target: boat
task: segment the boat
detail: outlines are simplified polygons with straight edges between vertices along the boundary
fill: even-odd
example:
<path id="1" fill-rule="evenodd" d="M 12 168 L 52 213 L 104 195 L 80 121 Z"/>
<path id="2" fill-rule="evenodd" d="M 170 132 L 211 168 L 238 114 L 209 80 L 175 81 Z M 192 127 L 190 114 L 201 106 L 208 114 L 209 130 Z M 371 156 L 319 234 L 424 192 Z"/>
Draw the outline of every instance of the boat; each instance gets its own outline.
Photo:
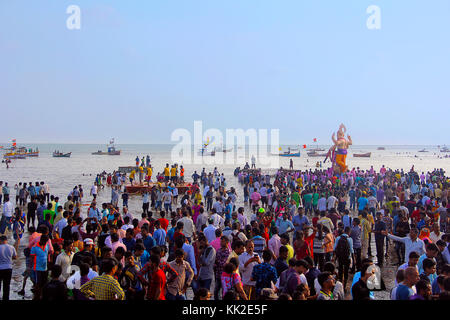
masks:
<path id="1" fill-rule="evenodd" d="M 216 150 L 215 152 L 215 148 L 213 151 L 208 151 L 205 149 L 201 149 L 198 151 L 198 155 L 203 156 L 215 156 Z"/>
<path id="2" fill-rule="evenodd" d="M 24 147 L 21 147 L 17 148 L 14 146 L 15 147 L 11 147 L 12 151 L 5 154 L 4 153 L 4 158 L 11 159 L 23 159 L 27 157 L 38 157 L 39 155 L 39 151 L 36 147 L 36 150 L 28 149 Z"/>
<path id="3" fill-rule="evenodd" d="M 371 152 L 366 152 L 368 153 L 360 153 L 362 154 L 355 153 L 354 152 L 353 157 L 369 157 L 371 156 Z"/>
<path id="4" fill-rule="evenodd" d="M 107 152 L 102 152 L 104 151 L 98 150 L 97 152 L 93 152 L 92 155 L 119 155 L 121 154 L 121 150 L 116 150 L 114 143 L 114 139 L 115 138 L 111 139 L 109 144 L 108 147 Z"/>
<path id="5" fill-rule="evenodd" d="M 58 151 L 54 151 L 53 153 L 53 157 L 57 157 L 58 158 L 63 157 L 67 158 L 71 156 L 71 152 L 65 153 L 60 152 Z"/>
<path id="6" fill-rule="evenodd" d="M 444 146 L 445 147 L 440 148 L 440 152 L 450 152 L 450 149 L 448 147 Z"/>
<path id="7" fill-rule="evenodd" d="M 319 153 L 315 151 L 311 152 L 309 152 L 306 154 L 310 157 L 326 157 L 327 155 L 327 153 Z"/>
<path id="8" fill-rule="evenodd" d="M 300 153 L 299 151 L 295 153 L 290 153 L 286 152 L 278 155 L 281 157 L 300 157 Z"/>
<path id="9" fill-rule="evenodd" d="M 419 152 L 429 152 L 427 150 L 423 149 L 421 150 L 417 151 Z"/>
<path id="10" fill-rule="evenodd" d="M 307 149 L 307 151 L 312 152 L 325 151 L 325 149 L 319 148 L 310 148 L 312 149 Z"/>
<path id="11" fill-rule="evenodd" d="M 16 154 L 5 154 L 4 157 L 6 159 L 12 160 L 13 159 L 24 159 L 28 158 L 24 155 Z"/>
<path id="12" fill-rule="evenodd" d="M 385 147 L 378 147 L 377 150 L 385 150 Z"/>

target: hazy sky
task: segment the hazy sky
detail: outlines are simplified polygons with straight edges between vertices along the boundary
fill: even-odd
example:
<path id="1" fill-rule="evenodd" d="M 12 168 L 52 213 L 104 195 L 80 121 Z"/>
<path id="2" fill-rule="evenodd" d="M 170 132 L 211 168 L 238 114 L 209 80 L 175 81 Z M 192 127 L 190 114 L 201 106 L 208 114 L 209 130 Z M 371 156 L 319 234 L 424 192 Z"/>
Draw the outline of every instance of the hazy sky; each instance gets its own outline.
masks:
<path id="1" fill-rule="evenodd" d="M 280 143 L 310 143 L 314 137 L 329 145 L 331 133 L 344 121 L 355 144 L 450 144 L 449 123 L 450 109 L 450 0 L 394 0 L 301 0 L 175 0 L 171 1 L 29 0 L 1 0 L 0 5 L 0 99 L 1 110 L 0 141 L 37 142 L 105 143 L 114 136 L 117 143 L 168 143 L 175 128 L 193 129 L 193 120 L 203 120 L 204 128 L 253 128 L 280 129 Z M 68 30 L 66 9 L 73 3 L 81 8 L 81 30 Z M 368 30 L 366 8 L 373 4 L 381 7 L 381 30 Z"/>

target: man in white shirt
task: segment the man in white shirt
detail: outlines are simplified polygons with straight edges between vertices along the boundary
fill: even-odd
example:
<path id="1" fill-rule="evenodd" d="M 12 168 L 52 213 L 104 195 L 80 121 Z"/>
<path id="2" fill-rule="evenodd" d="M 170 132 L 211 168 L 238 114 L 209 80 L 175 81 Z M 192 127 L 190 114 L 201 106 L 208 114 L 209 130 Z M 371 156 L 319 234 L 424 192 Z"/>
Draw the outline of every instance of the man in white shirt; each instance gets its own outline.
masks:
<path id="1" fill-rule="evenodd" d="M 68 218 L 68 211 L 64 211 L 63 214 L 63 218 L 62 218 L 55 224 L 53 232 L 58 232 L 60 239 L 62 235 L 62 229 L 68 225 L 67 216 Z"/>
<path id="2" fill-rule="evenodd" d="M 333 208 L 336 208 L 336 205 L 338 200 L 334 195 L 330 195 L 327 200 L 327 209 L 330 210 Z"/>
<path id="3" fill-rule="evenodd" d="M 183 232 L 190 243 L 192 240 L 196 240 L 196 229 L 193 221 L 189 215 L 188 211 L 183 211 L 183 218 L 179 219 L 176 223 L 181 222 L 183 223 Z"/>
<path id="4" fill-rule="evenodd" d="M 0 223 L 0 234 L 5 234 L 7 227 L 10 231 L 11 229 L 11 221 L 14 210 L 14 205 L 10 202 L 9 195 L 4 195 L 3 213 L 2 216 Z"/>
<path id="5" fill-rule="evenodd" d="M 206 237 L 208 241 L 208 243 L 210 243 L 214 240 L 216 239 L 215 232 L 216 228 L 213 223 L 215 221 L 211 218 L 209 218 L 208 222 L 209 224 L 204 230 L 203 232 Z"/>
<path id="6" fill-rule="evenodd" d="M 246 243 L 246 251 L 239 255 L 239 270 L 242 276 L 243 288 L 249 298 L 254 299 L 256 295 L 255 292 L 255 287 L 256 281 L 252 281 L 251 278 L 254 266 L 260 264 L 261 260 L 258 254 L 254 253 L 254 245 L 252 240 L 248 240 Z"/>
<path id="7" fill-rule="evenodd" d="M 321 211 L 326 211 L 326 206 L 327 200 L 323 194 L 322 196 L 318 201 L 318 210 Z"/>
<path id="8" fill-rule="evenodd" d="M 96 200 L 97 194 L 97 185 L 98 184 L 94 183 L 91 188 L 90 194 L 93 196 L 93 200 Z"/>
<path id="9" fill-rule="evenodd" d="M 213 219 L 213 223 L 216 228 L 220 227 L 223 228 L 224 228 L 224 223 L 225 221 L 223 217 L 222 217 L 217 213 L 213 211 L 214 212 L 211 216 L 211 219 Z"/>

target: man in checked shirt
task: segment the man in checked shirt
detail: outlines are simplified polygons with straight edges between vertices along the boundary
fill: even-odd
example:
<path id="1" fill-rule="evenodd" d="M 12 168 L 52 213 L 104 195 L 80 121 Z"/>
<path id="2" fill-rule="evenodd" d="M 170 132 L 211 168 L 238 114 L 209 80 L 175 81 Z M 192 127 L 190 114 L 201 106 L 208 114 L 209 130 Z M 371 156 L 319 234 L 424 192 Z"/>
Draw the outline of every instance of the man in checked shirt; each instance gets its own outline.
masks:
<path id="1" fill-rule="evenodd" d="M 88 282 L 81 286 L 80 290 L 84 295 L 88 297 L 92 297 L 96 300 L 124 300 L 125 294 L 117 280 L 113 277 L 116 272 L 118 267 L 118 261 L 114 258 L 107 258 L 102 262 L 102 266 L 104 273 L 100 276 L 94 278 Z"/>

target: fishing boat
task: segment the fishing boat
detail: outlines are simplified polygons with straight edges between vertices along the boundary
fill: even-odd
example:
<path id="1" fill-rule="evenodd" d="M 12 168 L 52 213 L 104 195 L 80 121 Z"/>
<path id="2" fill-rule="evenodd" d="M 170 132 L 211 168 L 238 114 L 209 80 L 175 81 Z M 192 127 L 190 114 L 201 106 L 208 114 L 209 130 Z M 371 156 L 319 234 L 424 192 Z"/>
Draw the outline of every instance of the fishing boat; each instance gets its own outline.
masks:
<path id="1" fill-rule="evenodd" d="M 371 152 L 366 152 L 368 153 L 360 153 L 362 154 L 355 153 L 354 152 L 353 157 L 369 157 L 371 156 Z"/>
<path id="2" fill-rule="evenodd" d="M 385 150 L 385 147 L 378 147 L 377 150 Z"/>
<path id="3" fill-rule="evenodd" d="M 300 157 L 300 153 L 299 151 L 295 153 L 290 153 L 286 152 L 278 155 L 281 157 Z"/>
<path id="4" fill-rule="evenodd" d="M 419 152 L 429 152 L 427 150 L 423 149 L 421 150 L 417 151 Z"/>
<path id="5" fill-rule="evenodd" d="M 326 157 L 327 155 L 327 153 L 319 153 L 315 151 L 311 152 L 309 152 L 306 154 L 310 157 Z"/>
<path id="6" fill-rule="evenodd" d="M 445 147 L 440 148 L 440 152 L 450 152 L 450 149 L 448 147 L 444 146 Z"/>
<path id="7" fill-rule="evenodd" d="M 212 151 L 207 151 L 207 149 L 205 148 L 203 148 L 198 151 L 198 155 L 203 156 L 215 156 L 216 152 L 215 149 Z"/>
<path id="8" fill-rule="evenodd" d="M 67 158 L 71 156 L 71 152 L 65 153 L 60 152 L 58 151 L 54 151 L 53 153 L 53 157 L 59 158 L 63 157 Z"/>
<path id="9" fill-rule="evenodd" d="M 12 151 L 5 154 L 4 153 L 4 158 L 11 159 L 23 159 L 27 157 L 38 157 L 39 155 L 39 151 L 36 147 L 36 150 L 28 149 L 24 147 L 20 147 L 18 148 L 14 146 L 13 145 L 12 150 Z"/>
<path id="10" fill-rule="evenodd" d="M 4 157 L 6 159 L 12 160 L 13 159 L 26 159 L 27 157 L 28 156 L 17 154 L 5 154 Z"/>
<path id="11" fill-rule="evenodd" d="M 307 149 L 307 151 L 312 152 L 326 151 L 324 150 L 326 149 L 318 148 L 309 148 L 311 149 Z"/>
<path id="12" fill-rule="evenodd" d="M 114 139 L 115 138 L 111 139 L 109 145 L 107 145 L 108 149 L 107 148 L 107 152 L 104 152 L 100 150 L 96 151 L 98 152 L 93 152 L 92 155 L 119 155 L 121 154 L 121 150 L 116 150 L 114 143 Z"/>

